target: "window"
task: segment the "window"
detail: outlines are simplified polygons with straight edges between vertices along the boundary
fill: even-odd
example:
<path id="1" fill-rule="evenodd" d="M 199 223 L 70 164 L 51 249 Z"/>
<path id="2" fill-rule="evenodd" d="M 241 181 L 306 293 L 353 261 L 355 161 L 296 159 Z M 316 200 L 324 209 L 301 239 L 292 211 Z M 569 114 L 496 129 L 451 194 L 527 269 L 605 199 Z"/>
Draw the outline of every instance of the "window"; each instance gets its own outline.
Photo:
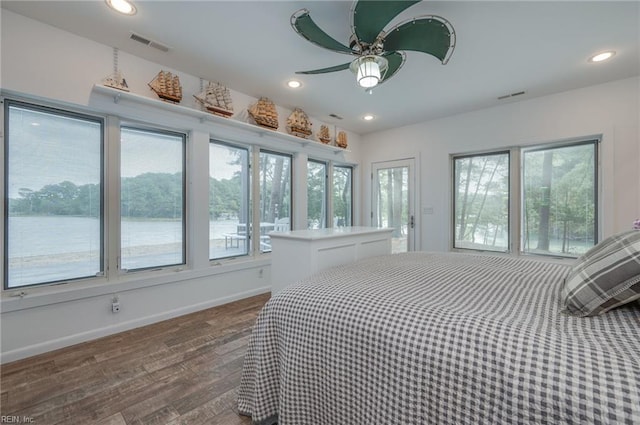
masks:
<path id="1" fill-rule="evenodd" d="M 352 180 L 353 168 L 349 166 L 333 166 L 333 191 L 332 195 L 333 219 L 333 227 L 339 227 L 352 226 Z"/>
<path id="2" fill-rule="evenodd" d="M 455 189 L 454 204 L 454 248 L 476 249 L 494 251 L 507 251 L 509 246 L 509 153 L 504 151 L 499 153 L 472 155 L 454 158 L 454 185 Z"/>
<path id="3" fill-rule="evenodd" d="M 262 150 L 259 155 L 260 160 L 259 179 L 259 188 L 260 196 L 259 200 L 260 236 L 260 251 L 265 252 L 271 251 L 270 239 L 267 233 L 272 230 L 277 231 L 287 231 L 291 229 L 291 165 L 292 161 L 291 156 Z"/>
<path id="4" fill-rule="evenodd" d="M 310 160 L 307 163 L 307 228 L 314 229 L 326 228 L 327 206 L 327 163 Z"/>
<path id="5" fill-rule="evenodd" d="M 186 255 L 184 207 L 185 203 L 185 134 L 121 127 L 121 257 L 120 268 L 128 271 L 176 265 L 185 263 Z"/>
<path id="6" fill-rule="evenodd" d="M 454 187 L 454 227 L 453 247 L 457 248 L 507 252 L 513 246 L 515 250 L 526 254 L 549 255 L 565 257 L 578 257 L 597 243 L 598 139 L 593 139 L 550 145 L 514 148 L 509 151 L 458 156 L 453 157 Z M 520 157 L 519 164 L 510 164 L 510 157 Z M 519 233 L 510 231 L 510 224 L 520 229 Z M 509 174 L 510 167 L 514 167 L 514 176 Z M 510 212 L 514 215 L 514 222 L 510 218 Z"/>
<path id="7" fill-rule="evenodd" d="M 5 236 L 4 281 L 6 289 L 91 277 L 103 272 L 103 123 L 102 119 L 9 101 L 7 101 L 5 112 L 6 141 L 5 148 L 5 212 Z"/>
<path id="8" fill-rule="evenodd" d="M 249 203 L 249 154 L 248 149 L 211 141 L 209 152 L 209 228 L 210 241 L 209 248 L 210 259 L 217 259 L 248 254 L 249 242 L 246 224 L 250 222 Z"/>
<path id="9" fill-rule="evenodd" d="M 522 223 L 522 252 L 576 257 L 584 253 L 597 242 L 597 217 L 596 213 L 597 197 L 597 141 L 592 140 L 564 146 L 524 149 L 522 156 L 522 206 L 523 210 Z"/>

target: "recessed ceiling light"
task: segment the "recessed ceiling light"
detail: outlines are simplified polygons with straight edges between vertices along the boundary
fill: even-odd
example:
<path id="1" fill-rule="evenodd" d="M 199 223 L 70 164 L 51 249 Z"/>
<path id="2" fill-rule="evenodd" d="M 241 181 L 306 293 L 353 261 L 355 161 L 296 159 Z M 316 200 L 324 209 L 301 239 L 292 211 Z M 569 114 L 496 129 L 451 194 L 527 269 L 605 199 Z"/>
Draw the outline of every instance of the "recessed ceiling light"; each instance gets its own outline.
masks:
<path id="1" fill-rule="evenodd" d="M 609 59 L 615 55 L 615 51 L 607 51 L 595 55 L 589 58 L 588 61 L 591 62 L 601 62 L 606 60 Z"/>
<path id="2" fill-rule="evenodd" d="M 375 117 L 373 115 L 369 114 L 365 115 L 364 114 L 363 119 L 366 121 L 370 121 L 374 119 Z"/>
<path id="3" fill-rule="evenodd" d="M 291 88 L 298 88 L 302 86 L 301 82 L 296 80 L 290 80 L 287 82 L 287 86 Z"/>
<path id="4" fill-rule="evenodd" d="M 134 15 L 137 11 L 136 7 L 128 0 L 105 0 L 108 6 L 113 9 L 123 14 L 130 15 Z"/>

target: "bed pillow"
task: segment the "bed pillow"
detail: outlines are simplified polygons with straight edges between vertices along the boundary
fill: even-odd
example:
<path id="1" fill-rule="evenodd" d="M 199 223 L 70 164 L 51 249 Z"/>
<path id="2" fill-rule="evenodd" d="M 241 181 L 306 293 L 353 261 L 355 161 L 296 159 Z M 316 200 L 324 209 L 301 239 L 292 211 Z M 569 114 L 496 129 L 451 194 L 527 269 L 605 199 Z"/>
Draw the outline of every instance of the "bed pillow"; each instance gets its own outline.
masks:
<path id="1" fill-rule="evenodd" d="M 589 250 L 578 259 L 569 274 L 565 279 L 563 293 L 564 311 L 571 314 L 584 317 L 602 314 L 616 307 L 629 302 L 640 299 L 640 230 L 630 230 L 607 238 Z"/>

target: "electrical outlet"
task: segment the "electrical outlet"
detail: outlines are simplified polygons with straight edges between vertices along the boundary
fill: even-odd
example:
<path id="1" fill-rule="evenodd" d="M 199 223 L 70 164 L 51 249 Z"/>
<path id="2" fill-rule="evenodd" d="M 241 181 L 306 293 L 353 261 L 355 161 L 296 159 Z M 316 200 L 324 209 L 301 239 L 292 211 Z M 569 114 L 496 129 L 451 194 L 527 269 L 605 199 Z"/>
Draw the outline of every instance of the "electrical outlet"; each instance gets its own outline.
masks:
<path id="1" fill-rule="evenodd" d="M 118 301 L 114 301 L 113 303 L 112 301 L 112 313 L 116 313 L 120 312 L 120 305 Z"/>

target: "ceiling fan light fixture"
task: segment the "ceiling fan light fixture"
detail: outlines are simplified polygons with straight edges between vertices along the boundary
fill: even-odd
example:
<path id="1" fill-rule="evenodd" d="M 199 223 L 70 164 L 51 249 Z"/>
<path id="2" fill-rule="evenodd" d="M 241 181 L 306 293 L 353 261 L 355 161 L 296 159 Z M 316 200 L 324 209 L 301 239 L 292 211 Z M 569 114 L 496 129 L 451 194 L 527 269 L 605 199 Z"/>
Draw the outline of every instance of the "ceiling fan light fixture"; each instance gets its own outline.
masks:
<path id="1" fill-rule="evenodd" d="M 380 83 L 388 66 L 388 62 L 383 56 L 367 55 L 359 58 L 353 61 L 350 66 L 351 71 L 355 73 L 357 82 L 359 86 L 368 89 L 375 87 L 376 85 Z"/>
<path id="2" fill-rule="evenodd" d="M 358 66 L 357 77 L 357 81 L 360 86 L 364 88 L 368 88 L 375 87 L 379 82 L 381 78 L 380 70 L 378 64 L 374 61 L 364 61 Z"/>

